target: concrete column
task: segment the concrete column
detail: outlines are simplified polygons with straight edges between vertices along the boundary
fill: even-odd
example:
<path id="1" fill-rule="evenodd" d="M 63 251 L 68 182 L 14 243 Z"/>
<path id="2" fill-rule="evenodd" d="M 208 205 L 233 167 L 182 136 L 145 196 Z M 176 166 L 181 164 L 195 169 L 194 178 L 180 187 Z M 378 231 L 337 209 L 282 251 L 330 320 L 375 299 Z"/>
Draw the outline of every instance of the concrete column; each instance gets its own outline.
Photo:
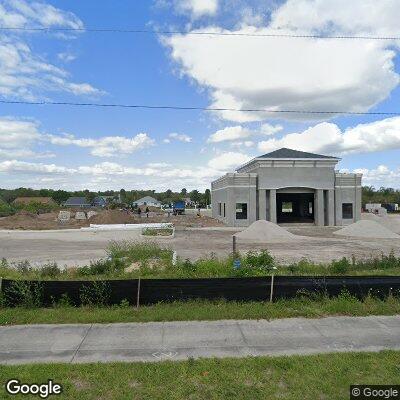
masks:
<path id="1" fill-rule="evenodd" d="M 335 204 L 334 193 L 334 189 L 330 189 L 329 191 L 328 189 L 328 197 L 327 195 L 328 202 L 327 206 L 328 212 L 328 226 L 334 226 L 335 224 Z"/>
<path id="2" fill-rule="evenodd" d="M 342 189 L 340 188 L 335 188 L 335 225 L 337 226 L 341 226 L 343 225 L 342 212 Z"/>
<path id="3" fill-rule="evenodd" d="M 249 192 L 248 209 L 248 223 L 249 225 L 256 221 L 257 219 L 257 193 L 256 188 L 251 188 Z"/>
<path id="4" fill-rule="evenodd" d="M 276 194 L 276 189 L 270 189 L 270 203 L 269 201 L 270 211 L 269 220 L 274 223 L 277 223 L 277 213 Z"/>
<path id="5" fill-rule="evenodd" d="M 235 214 L 236 206 L 236 198 L 235 198 L 233 189 L 228 187 L 226 190 L 227 190 L 226 212 L 226 222 L 228 226 L 236 226 Z"/>
<path id="6" fill-rule="evenodd" d="M 355 190 L 355 201 L 353 213 L 354 221 L 355 222 L 359 221 L 361 218 L 362 197 L 362 191 L 361 187 L 356 187 Z"/>
<path id="7" fill-rule="evenodd" d="M 264 189 L 259 189 L 258 192 L 258 219 L 262 220 L 266 220 L 267 219 L 266 210 L 266 190 Z"/>
<path id="8" fill-rule="evenodd" d="M 323 190 L 321 189 L 317 189 L 316 188 L 314 197 L 315 217 L 315 224 L 318 226 L 324 226 L 324 201 Z"/>

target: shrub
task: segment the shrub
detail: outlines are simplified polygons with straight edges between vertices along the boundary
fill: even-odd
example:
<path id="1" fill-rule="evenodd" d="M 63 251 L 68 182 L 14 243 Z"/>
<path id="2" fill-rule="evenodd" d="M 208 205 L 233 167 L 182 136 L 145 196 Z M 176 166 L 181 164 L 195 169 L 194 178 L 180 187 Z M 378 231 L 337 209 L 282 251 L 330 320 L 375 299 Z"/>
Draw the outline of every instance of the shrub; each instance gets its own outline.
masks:
<path id="1" fill-rule="evenodd" d="M 17 281 L 13 281 L 8 288 L 5 289 L 4 294 L 4 300 L 6 305 L 11 306 L 19 306 L 27 308 L 36 308 L 42 306 L 43 302 L 43 285 L 39 282 Z"/>
<path id="2" fill-rule="evenodd" d="M 130 307 L 130 304 L 128 300 L 127 299 L 123 299 L 120 304 L 119 306 L 122 308 L 126 308 Z"/>
<path id="3" fill-rule="evenodd" d="M 54 278 L 61 274 L 61 272 L 59 268 L 58 267 L 57 263 L 53 262 L 55 263 L 49 263 L 44 265 L 40 268 L 40 272 L 39 272 L 42 277 L 45 277 Z"/>
<path id="4" fill-rule="evenodd" d="M 4 217 L 9 216 L 15 214 L 15 210 L 12 206 L 1 200 L 0 201 L 0 217 Z"/>
<path id="5" fill-rule="evenodd" d="M 77 274 L 82 276 L 101 275 L 110 275 L 116 272 L 120 272 L 124 267 L 124 263 L 119 259 L 112 259 L 108 258 L 106 259 L 102 259 L 94 261 L 90 261 L 90 265 L 78 268 L 77 269 Z"/>
<path id="6" fill-rule="evenodd" d="M 266 272 L 271 271 L 275 264 L 274 259 L 267 250 L 263 250 L 260 252 L 250 251 L 246 253 L 244 260 L 246 266 L 254 270 L 258 270 L 261 272 Z"/>
<path id="7" fill-rule="evenodd" d="M 104 306 L 109 305 L 110 301 L 111 293 L 111 289 L 108 282 L 102 281 L 95 281 L 88 284 L 82 286 L 80 290 L 80 298 L 82 305 L 93 306 Z"/>
<path id="8" fill-rule="evenodd" d="M 63 293 L 57 303 L 56 306 L 61 307 L 70 307 L 73 305 L 72 302 L 67 293 Z"/>
<path id="9" fill-rule="evenodd" d="M 346 257 L 341 258 L 343 259 L 337 261 L 333 261 L 330 266 L 330 270 L 335 274 L 346 274 L 350 269 L 351 265 L 349 261 Z"/>
<path id="10" fill-rule="evenodd" d="M 31 271 L 32 271 L 32 269 L 29 261 L 27 260 L 22 260 L 24 261 L 13 262 L 12 265 L 18 272 L 23 273 L 27 273 Z"/>
<path id="11" fill-rule="evenodd" d="M 158 243 L 148 242 L 123 241 L 121 242 L 112 242 L 109 246 L 107 250 L 108 255 L 111 260 L 122 260 L 125 265 L 127 266 L 133 262 L 144 262 L 148 260 L 157 258 L 166 263 L 170 263 L 172 259 L 172 250 L 160 247 Z"/>

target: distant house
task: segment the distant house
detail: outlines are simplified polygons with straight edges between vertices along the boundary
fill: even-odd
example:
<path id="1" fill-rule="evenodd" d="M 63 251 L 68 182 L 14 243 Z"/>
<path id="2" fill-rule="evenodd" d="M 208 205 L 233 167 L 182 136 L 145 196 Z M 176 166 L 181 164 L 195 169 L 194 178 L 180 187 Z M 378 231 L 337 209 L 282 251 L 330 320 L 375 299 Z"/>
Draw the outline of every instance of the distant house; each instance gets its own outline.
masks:
<path id="1" fill-rule="evenodd" d="M 14 205 L 27 205 L 31 203 L 37 203 L 45 205 L 55 206 L 58 204 L 50 197 L 17 197 L 13 202 Z"/>
<path id="2" fill-rule="evenodd" d="M 104 197 L 106 196 L 98 196 L 94 198 L 92 204 L 95 207 L 103 207 L 103 208 L 107 206 L 107 198 Z"/>
<path id="3" fill-rule="evenodd" d="M 87 208 L 91 207 L 91 204 L 87 200 L 85 197 L 70 197 L 64 202 L 63 206 L 66 207 L 72 207 Z"/>
<path id="4" fill-rule="evenodd" d="M 146 206 L 161 207 L 161 202 L 150 196 L 146 196 L 132 203 L 135 206 Z"/>

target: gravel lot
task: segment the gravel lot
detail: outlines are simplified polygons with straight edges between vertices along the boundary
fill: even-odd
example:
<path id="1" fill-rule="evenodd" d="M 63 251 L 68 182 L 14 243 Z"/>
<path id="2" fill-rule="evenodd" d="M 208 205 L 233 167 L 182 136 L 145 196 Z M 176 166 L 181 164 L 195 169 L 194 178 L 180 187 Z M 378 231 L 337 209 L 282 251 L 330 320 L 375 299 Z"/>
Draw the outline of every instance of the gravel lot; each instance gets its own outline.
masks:
<path id="1" fill-rule="evenodd" d="M 137 231 L 126 231 L 86 232 L 76 230 L 50 231 L 0 231 L 0 258 L 5 258 L 11 261 L 29 260 L 33 263 L 39 264 L 51 261 L 55 261 L 61 266 L 65 265 L 70 266 L 87 264 L 91 260 L 104 257 L 108 242 L 112 240 L 155 240 L 174 249 L 180 257 L 194 260 L 214 252 L 218 257 L 227 256 L 232 248 L 232 234 L 237 231 L 231 228 L 191 228 L 177 227 L 174 238 L 167 238 L 148 239 L 141 237 Z M 400 239 L 373 239 L 345 238 L 334 236 L 333 232 L 339 228 L 317 227 L 310 225 L 285 227 L 291 232 L 304 237 L 297 241 L 259 244 L 243 243 L 239 240 L 237 244 L 240 251 L 267 248 L 281 263 L 288 263 L 305 258 L 315 262 L 326 262 L 346 256 L 350 258 L 353 254 L 358 258 L 365 258 L 383 253 L 387 254 L 392 250 L 400 257 Z"/>

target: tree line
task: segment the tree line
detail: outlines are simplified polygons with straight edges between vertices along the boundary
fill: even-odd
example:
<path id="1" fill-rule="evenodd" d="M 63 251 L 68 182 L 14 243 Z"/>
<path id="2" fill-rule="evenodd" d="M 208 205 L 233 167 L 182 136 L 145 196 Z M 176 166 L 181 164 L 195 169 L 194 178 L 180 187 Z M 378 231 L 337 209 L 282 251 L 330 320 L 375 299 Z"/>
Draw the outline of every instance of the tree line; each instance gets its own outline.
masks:
<path id="1" fill-rule="evenodd" d="M 122 189 L 118 191 L 111 190 L 94 192 L 87 189 L 80 191 L 71 191 L 47 189 L 34 189 L 21 187 L 14 189 L 0 189 L 0 199 L 4 202 L 10 204 L 18 197 L 50 197 L 60 205 L 70 197 L 85 197 L 87 201 L 92 202 L 95 197 L 100 196 L 108 196 L 123 203 L 131 203 L 145 196 L 150 196 L 165 204 L 171 203 L 189 198 L 193 203 L 205 206 L 210 204 L 211 200 L 211 194 L 209 189 L 206 189 L 204 193 L 197 190 L 188 191 L 185 187 L 179 192 L 175 192 L 169 189 L 164 192 L 157 192 L 154 190 L 128 190 Z"/>
<path id="2" fill-rule="evenodd" d="M 382 203 L 380 204 L 395 203 L 400 204 L 400 190 L 398 189 L 381 187 L 378 189 L 376 189 L 372 186 L 362 186 L 362 203 L 364 206 L 368 203 Z"/>

